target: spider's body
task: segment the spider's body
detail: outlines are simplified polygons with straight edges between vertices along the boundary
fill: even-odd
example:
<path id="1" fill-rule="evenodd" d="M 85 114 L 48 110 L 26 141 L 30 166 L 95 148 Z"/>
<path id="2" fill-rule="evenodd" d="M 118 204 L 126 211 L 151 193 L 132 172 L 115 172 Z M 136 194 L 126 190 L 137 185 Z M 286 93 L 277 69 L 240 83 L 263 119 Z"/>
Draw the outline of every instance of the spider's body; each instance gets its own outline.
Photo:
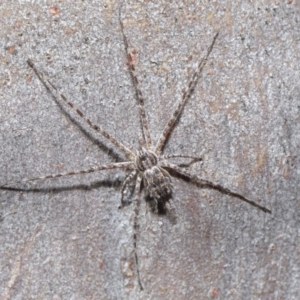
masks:
<path id="1" fill-rule="evenodd" d="M 123 24 L 120 19 L 121 30 L 127 58 L 127 64 L 137 100 L 140 108 L 140 115 L 142 131 L 143 145 L 140 150 L 136 151 L 116 139 L 99 126 L 95 125 L 71 102 L 62 94 L 58 90 L 54 84 L 39 71 L 29 59 L 28 63 L 42 83 L 52 94 L 56 92 L 55 100 L 63 110 L 73 117 L 76 116 L 87 124 L 90 128 L 98 133 L 123 153 L 130 160 L 122 162 L 109 163 L 105 165 L 96 166 L 86 170 L 72 172 L 22 180 L 23 182 L 37 180 L 88 173 L 110 169 L 125 169 L 130 171 L 122 184 L 121 193 L 121 207 L 125 204 L 123 198 L 126 193 L 129 183 L 135 180 L 135 192 L 134 201 L 135 209 L 134 228 L 137 232 L 138 224 L 138 218 L 140 202 L 140 192 L 142 183 L 149 197 L 153 199 L 157 206 L 162 205 L 169 211 L 174 211 L 171 177 L 174 173 L 183 176 L 199 186 L 215 189 L 222 193 L 238 198 L 265 212 L 270 213 L 267 208 L 263 207 L 239 194 L 217 184 L 192 174 L 178 165 L 168 162 L 168 158 L 174 158 L 179 157 L 192 159 L 192 162 L 201 160 L 201 158 L 187 155 L 175 154 L 166 156 L 162 155 L 163 149 L 181 113 L 183 108 L 187 101 L 191 96 L 196 86 L 198 80 L 216 41 L 218 32 L 214 37 L 212 42 L 207 51 L 207 53 L 199 63 L 197 69 L 194 73 L 187 87 L 165 127 L 155 147 L 152 144 L 144 104 L 144 100 L 138 84 L 138 80 L 135 74 L 135 67 L 134 59 L 128 49 L 128 43 L 124 31 Z M 137 235 L 135 231 L 134 238 L 134 247 L 136 262 L 137 263 L 136 243 L 137 239 Z M 138 268 L 137 268 L 139 284 L 142 289 Z M 4 188 L 10 184 L 5 184 L 0 187 Z"/>
<path id="2" fill-rule="evenodd" d="M 171 180 L 169 173 L 160 166 L 158 159 L 155 153 L 142 147 L 142 150 L 138 151 L 138 154 L 136 158 L 136 167 L 140 172 L 142 179 L 144 185 L 150 197 L 156 201 L 163 203 L 164 202 L 171 198 L 172 191 Z"/>
<path id="3" fill-rule="evenodd" d="M 171 180 L 170 176 L 168 172 L 162 168 L 158 166 L 154 166 L 149 169 L 145 170 L 143 176 L 143 182 L 148 192 L 150 197 L 156 200 L 161 202 L 166 201 L 172 196 L 172 187 Z"/>

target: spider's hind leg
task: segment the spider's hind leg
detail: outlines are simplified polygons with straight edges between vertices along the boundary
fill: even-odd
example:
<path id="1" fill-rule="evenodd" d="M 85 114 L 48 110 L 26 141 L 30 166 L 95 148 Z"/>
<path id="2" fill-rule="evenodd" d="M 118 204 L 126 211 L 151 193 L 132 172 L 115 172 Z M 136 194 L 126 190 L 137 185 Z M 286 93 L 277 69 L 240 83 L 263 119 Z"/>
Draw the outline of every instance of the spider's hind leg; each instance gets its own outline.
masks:
<path id="1" fill-rule="evenodd" d="M 136 179 L 135 192 L 135 197 L 134 201 L 135 205 L 134 212 L 135 213 L 134 218 L 134 230 L 133 239 L 134 253 L 136 265 L 137 275 L 138 279 L 138 283 L 140 287 L 141 290 L 143 290 L 143 287 L 141 282 L 139 266 L 138 260 L 137 247 L 137 241 L 139 230 L 138 218 L 139 214 L 140 204 L 140 194 L 142 178 L 139 174 Z"/>

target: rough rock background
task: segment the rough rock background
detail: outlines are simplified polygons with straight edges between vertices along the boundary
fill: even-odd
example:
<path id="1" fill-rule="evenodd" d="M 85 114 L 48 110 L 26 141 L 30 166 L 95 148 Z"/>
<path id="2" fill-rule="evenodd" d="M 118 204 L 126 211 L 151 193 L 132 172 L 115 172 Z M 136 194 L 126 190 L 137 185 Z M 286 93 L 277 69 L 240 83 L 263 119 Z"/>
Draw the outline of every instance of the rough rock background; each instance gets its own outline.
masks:
<path id="1" fill-rule="evenodd" d="M 112 171 L 19 185 L 17 190 L 0 190 L 0 299 L 300 299 L 300 244 L 299 240 L 300 172 L 300 4 L 296 1 L 124 1 L 121 8 L 123 24 L 132 51 L 136 51 L 136 69 L 145 99 L 152 137 L 156 141 L 196 66 L 216 32 L 220 34 L 200 81 L 165 149 L 165 153 L 203 154 L 204 163 L 192 165 L 191 171 L 257 201 L 273 211 L 268 215 L 236 199 L 213 190 L 201 189 L 179 179 L 174 179 L 174 192 L 179 221 L 176 225 L 171 224 L 166 217 L 152 213 L 144 200 L 141 207 L 138 252 L 144 291 L 139 291 L 133 254 L 133 206 L 118 211 L 120 183 L 125 175 L 123 171 Z M 98 141 L 83 134 L 60 110 L 25 62 L 29 58 L 92 120 L 117 138 L 138 147 L 140 134 L 138 110 L 128 72 L 118 18 L 120 3 L 116 1 L 14 1 L 0 3 L 1 46 L 0 51 L 0 184 L 21 179 L 88 168 L 94 165 L 115 161 L 117 152 L 111 152 L 111 145 L 100 147 Z"/>

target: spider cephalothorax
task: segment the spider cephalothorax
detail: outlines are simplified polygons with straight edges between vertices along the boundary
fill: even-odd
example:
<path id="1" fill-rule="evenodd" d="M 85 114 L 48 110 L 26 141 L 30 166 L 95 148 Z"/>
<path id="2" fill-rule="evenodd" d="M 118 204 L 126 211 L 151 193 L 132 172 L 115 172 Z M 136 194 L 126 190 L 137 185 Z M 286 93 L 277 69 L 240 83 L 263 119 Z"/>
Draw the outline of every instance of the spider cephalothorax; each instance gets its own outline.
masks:
<path id="1" fill-rule="evenodd" d="M 143 147 L 139 150 L 137 151 L 136 160 L 136 164 L 137 168 L 141 171 L 144 171 L 156 165 L 158 160 L 156 154 L 152 151 L 148 150 Z"/>
<path id="2" fill-rule="evenodd" d="M 117 148 L 121 152 L 126 156 L 128 160 L 123 162 L 109 163 L 105 165 L 100 165 L 84 170 L 22 180 L 22 182 L 88 173 L 110 169 L 123 169 L 130 170 L 122 184 L 121 193 L 121 207 L 127 204 L 123 199 L 128 187 L 129 183 L 135 180 L 135 190 L 134 203 L 135 207 L 134 228 L 134 250 L 137 267 L 138 281 L 142 289 L 138 266 L 137 252 L 136 251 L 138 220 L 142 182 L 147 195 L 154 200 L 157 206 L 162 205 L 169 211 L 174 211 L 171 178 L 169 172 L 183 176 L 199 186 L 211 188 L 223 193 L 240 199 L 265 212 L 270 213 L 267 208 L 263 207 L 239 194 L 217 184 L 192 174 L 181 166 L 169 162 L 168 159 L 177 157 L 186 158 L 191 158 L 197 162 L 202 158 L 179 154 L 169 155 L 162 155 L 163 149 L 181 113 L 183 108 L 195 89 L 198 80 L 216 41 L 218 33 L 214 36 L 213 40 L 204 57 L 199 63 L 197 69 L 192 76 L 187 88 L 183 94 L 181 99 L 176 106 L 162 133 L 155 147 L 153 145 L 150 135 L 144 104 L 144 99 L 138 84 L 138 80 L 135 74 L 135 64 L 128 48 L 128 43 L 124 31 L 123 24 L 120 18 L 120 25 L 127 58 L 127 64 L 135 92 L 136 98 L 139 104 L 142 134 L 142 142 L 143 146 L 140 150 L 136 151 L 113 137 L 99 126 L 95 125 L 71 102 L 62 94 L 58 90 L 54 84 L 40 72 L 29 59 L 28 64 L 33 70 L 42 83 L 48 90 L 56 95 L 55 100 L 64 111 L 73 118 L 78 118 L 87 124 L 90 128 L 98 133 Z M 7 188 L 7 184 L 0 186 L 0 188 Z"/>

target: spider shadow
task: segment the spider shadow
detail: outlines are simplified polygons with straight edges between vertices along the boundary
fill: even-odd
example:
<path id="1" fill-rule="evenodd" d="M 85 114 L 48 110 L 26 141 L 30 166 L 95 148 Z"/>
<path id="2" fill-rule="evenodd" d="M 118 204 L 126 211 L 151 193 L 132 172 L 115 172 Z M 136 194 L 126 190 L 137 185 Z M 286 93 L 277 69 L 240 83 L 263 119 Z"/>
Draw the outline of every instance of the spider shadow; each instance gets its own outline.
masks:
<path id="1" fill-rule="evenodd" d="M 236 198 L 241 198 L 237 195 L 236 195 L 226 192 L 220 187 L 216 186 L 212 186 L 208 184 L 204 184 L 197 182 L 193 181 L 190 177 L 186 176 L 183 174 L 179 173 L 172 169 L 168 169 L 168 171 L 171 176 L 182 180 L 197 187 L 202 189 L 206 189 L 215 190 L 225 195 L 230 195 Z M 181 167 L 180 164 L 179 166 Z"/>
<path id="2" fill-rule="evenodd" d="M 150 195 L 146 195 L 145 199 L 146 203 L 150 209 L 151 212 L 160 216 L 166 216 L 167 214 L 167 210 L 165 204 L 164 206 L 164 202 L 170 200 L 168 199 L 163 199 L 163 201 L 157 201 L 149 196 Z"/>
<path id="3" fill-rule="evenodd" d="M 265 213 L 267 213 L 271 214 L 271 210 L 267 209 L 267 208 L 260 205 L 258 203 L 248 199 L 241 195 L 233 191 L 218 184 L 209 181 L 203 182 L 197 182 L 197 180 L 194 181 L 192 175 L 185 175 L 176 171 L 175 169 L 170 169 L 169 172 L 172 176 L 179 178 L 196 186 L 203 189 L 203 188 L 208 189 L 215 190 L 225 195 L 233 197 L 238 199 L 249 204 L 254 207 L 258 208 L 259 209 Z"/>
<path id="4" fill-rule="evenodd" d="M 65 191 L 83 190 L 86 191 L 101 188 L 99 187 L 108 188 L 119 188 L 122 184 L 122 179 L 118 179 L 112 180 L 109 179 L 105 180 L 97 181 L 87 184 L 81 184 L 66 186 L 51 187 L 43 188 L 30 188 L 8 187 L 0 187 L 0 190 L 14 191 L 16 192 L 35 193 L 59 193 Z"/>
<path id="5" fill-rule="evenodd" d="M 111 180 L 109 179 L 94 182 L 87 184 L 81 184 L 65 186 L 49 187 L 35 188 L 9 187 L 0 187 L 0 190 L 17 192 L 26 193 L 47 194 L 45 193 L 57 194 L 66 191 L 74 191 L 78 190 L 89 191 L 94 189 L 103 188 L 114 188 L 119 190 L 122 185 L 124 178 Z M 176 222 L 174 216 L 170 215 L 167 210 L 165 206 L 164 201 L 168 201 L 168 199 L 163 199 L 163 201 L 157 201 L 153 199 L 147 194 L 145 198 L 146 204 L 150 209 L 151 213 L 155 214 L 159 216 L 167 216 L 170 222 L 175 224 Z M 133 204 L 134 192 L 134 185 L 129 188 L 129 192 L 127 198 L 122 205 L 119 206 L 119 210 Z"/>
<path id="6" fill-rule="evenodd" d="M 167 197 L 159 199 L 159 200 L 151 198 L 150 195 L 146 194 L 145 197 L 146 204 L 152 214 L 156 215 L 159 217 L 166 217 L 169 221 L 171 224 L 175 225 L 177 222 L 177 216 L 175 211 L 171 211 L 167 209 L 166 204 L 168 201 L 172 201 L 172 194 Z"/>

